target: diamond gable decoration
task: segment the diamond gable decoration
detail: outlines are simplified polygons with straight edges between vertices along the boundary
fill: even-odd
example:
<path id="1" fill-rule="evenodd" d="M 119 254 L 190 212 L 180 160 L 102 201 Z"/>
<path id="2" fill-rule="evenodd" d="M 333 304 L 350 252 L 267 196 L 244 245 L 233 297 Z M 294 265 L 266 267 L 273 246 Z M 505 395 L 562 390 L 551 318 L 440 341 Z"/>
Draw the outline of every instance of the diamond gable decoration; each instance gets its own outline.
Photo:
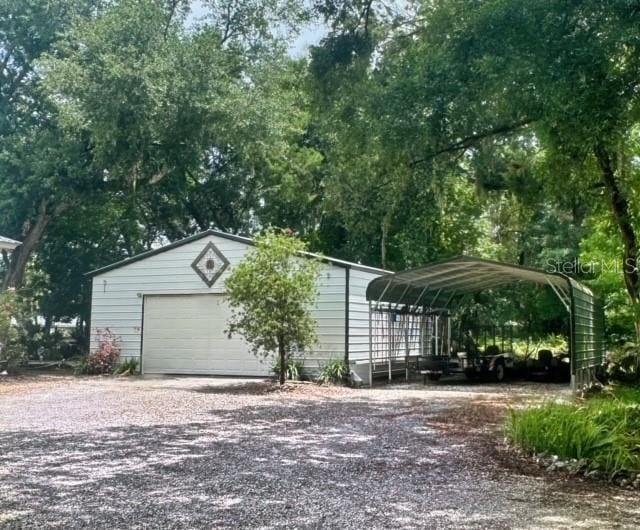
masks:
<path id="1" fill-rule="evenodd" d="M 211 287 L 229 265 L 229 261 L 212 242 L 209 242 L 192 263 L 191 266 L 209 288 Z"/>

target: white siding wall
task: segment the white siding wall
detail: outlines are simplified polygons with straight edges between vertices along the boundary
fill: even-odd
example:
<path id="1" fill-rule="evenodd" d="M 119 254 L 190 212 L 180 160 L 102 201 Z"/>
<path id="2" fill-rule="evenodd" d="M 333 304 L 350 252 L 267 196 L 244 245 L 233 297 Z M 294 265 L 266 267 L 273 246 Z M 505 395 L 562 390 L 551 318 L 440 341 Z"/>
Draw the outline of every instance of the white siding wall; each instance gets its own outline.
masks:
<path id="1" fill-rule="evenodd" d="M 344 309 L 345 289 L 345 282 L 344 269 L 333 265 L 323 264 L 320 270 L 318 281 L 318 297 L 312 313 L 318 324 L 318 334 L 319 342 L 314 349 L 313 355 L 309 356 L 309 360 L 316 359 L 320 360 L 333 357 L 336 353 L 344 355 L 344 331 L 345 313 Z"/>
<path id="2" fill-rule="evenodd" d="M 344 358 L 345 334 L 345 268 L 323 264 L 320 270 L 318 281 L 318 298 L 312 313 L 318 324 L 318 337 L 319 341 L 312 351 L 299 360 L 303 362 L 305 371 L 310 374 L 317 373 L 328 360 L 337 357 Z"/>
<path id="3" fill-rule="evenodd" d="M 381 274 L 351 268 L 350 272 L 349 301 L 349 357 L 350 361 L 364 360 L 369 358 L 369 307 L 366 298 L 366 290 L 369 282 Z"/>
<path id="4" fill-rule="evenodd" d="M 142 310 L 142 294 L 171 294 L 224 293 L 224 283 L 233 267 L 242 260 L 251 247 L 247 244 L 213 235 L 210 235 L 175 248 L 100 274 L 93 278 L 91 318 L 91 349 L 95 348 L 95 334 L 97 329 L 110 328 L 122 341 L 123 357 L 139 357 L 141 344 Z M 314 369 L 324 359 L 344 355 L 345 268 L 323 263 L 318 283 L 319 295 L 313 314 L 318 323 L 319 343 L 305 363 Z M 191 267 L 193 261 L 209 241 L 214 243 L 230 262 L 230 266 L 211 288 L 207 287 Z"/>

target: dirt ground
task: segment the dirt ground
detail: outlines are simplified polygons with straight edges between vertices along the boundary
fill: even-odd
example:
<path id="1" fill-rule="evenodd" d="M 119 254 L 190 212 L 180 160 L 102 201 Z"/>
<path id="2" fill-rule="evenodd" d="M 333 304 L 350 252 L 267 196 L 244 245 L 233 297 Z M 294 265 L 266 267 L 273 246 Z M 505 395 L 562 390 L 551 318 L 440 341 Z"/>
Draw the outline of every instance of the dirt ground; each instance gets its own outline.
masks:
<path id="1" fill-rule="evenodd" d="M 382 385 L 373 389 L 352 389 L 299 384 L 280 390 L 267 381 L 220 378 L 173 377 L 157 378 L 42 376 L 0 380 L 0 527 L 5 528 L 445 528 L 640 528 L 640 504 L 636 493 L 544 470 L 505 448 L 501 428 L 508 409 L 547 399 L 569 399 L 567 386 L 519 383 L 501 385 L 454 383 Z"/>

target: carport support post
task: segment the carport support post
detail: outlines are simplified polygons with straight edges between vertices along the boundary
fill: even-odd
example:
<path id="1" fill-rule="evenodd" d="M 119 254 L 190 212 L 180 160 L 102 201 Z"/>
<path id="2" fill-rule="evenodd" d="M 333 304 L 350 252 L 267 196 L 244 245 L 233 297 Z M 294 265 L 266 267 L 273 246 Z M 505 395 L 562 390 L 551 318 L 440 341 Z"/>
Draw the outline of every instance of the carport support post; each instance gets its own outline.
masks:
<path id="1" fill-rule="evenodd" d="M 405 369 L 406 381 L 409 382 L 409 370 L 408 359 L 410 354 L 409 335 L 409 322 L 413 324 L 414 321 L 412 316 L 407 315 L 408 322 L 405 328 L 404 339 L 405 337 Z"/>
<path id="2" fill-rule="evenodd" d="M 451 320 L 448 311 L 447 312 L 446 320 L 447 332 L 447 346 L 446 344 L 447 349 L 445 353 L 448 357 L 452 354 L 451 343 Z"/>
<path id="3" fill-rule="evenodd" d="M 369 301 L 369 386 L 372 387 L 373 385 L 373 344 L 372 321 L 372 303 L 373 302 Z"/>
<path id="4" fill-rule="evenodd" d="M 567 280 L 570 299 L 569 311 L 570 317 L 569 321 L 570 323 L 569 329 L 570 329 L 569 345 L 570 349 L 570 386 L 573 392 L 577 392 L 581 387 L 582 382 L 578 380 L 578 376 L 576 352 L 576 333 L 575 310 L 575 297 L 573 291 L 573 287 L 570 281 Z"/>
<path id="5" fill-rule="evenodd" d="M 395 350 L 395 321 L 394 319 L 396 315 L 394 313 L 388 312 L 388 318 L 389 324 L 388 328 L 390 332 L 388 336 L 389 336 L 388 345 L 388 380 L 391 381 L 392 379 L 392 362 L 391 360 L 392 350 Z"/>

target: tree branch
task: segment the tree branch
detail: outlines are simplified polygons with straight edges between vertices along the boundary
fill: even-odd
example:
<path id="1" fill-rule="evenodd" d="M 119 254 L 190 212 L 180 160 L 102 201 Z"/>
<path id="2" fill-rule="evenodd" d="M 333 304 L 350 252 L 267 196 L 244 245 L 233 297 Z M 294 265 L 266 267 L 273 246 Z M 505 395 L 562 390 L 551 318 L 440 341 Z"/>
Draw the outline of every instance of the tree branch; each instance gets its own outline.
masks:
<path id="1" fill-rule="evenodd" d="M 531 123 L 533 120 L 527 118 L 510 124 L 502 124 L 478 133 L 475 133 L 446 146 L 436 150 L 428 154 L 423 158 L 411 161 L 408 166 L 413 167 L 426 162 L 440 155 L 466 149 L 470 147 L 478 141 L 484 139 L 502 134 L 511 133 Z"/>
<path id="2" fill-rule="evenodd" d="M 168 39 L 167 38 L 170 27 L 178 6 L 181 0 L 171 0 L 169 8 L 169 12 L 165 26 L 164 30 L 163 35 L 164 40 Z"/>
<path id="3" fill-rule="evenodd" d="M 226 14 L 223 34 L 222 38 L 221 43 L 224 44 L 236 34 L 236 30 L 232 27 L 233 23 L 233 19 L 235 15 L 232 12 L 231 2 L 226 4 Z"/>
<path id="4" fill-rule="evenodd" d="M 368 0 L 365 4 L 362 15 L 362 17 L 364 20 L 364 31 L 365 35 L 368 35 L 368 30 L 370 18 L 372 4 L 373 0 Z"/>

